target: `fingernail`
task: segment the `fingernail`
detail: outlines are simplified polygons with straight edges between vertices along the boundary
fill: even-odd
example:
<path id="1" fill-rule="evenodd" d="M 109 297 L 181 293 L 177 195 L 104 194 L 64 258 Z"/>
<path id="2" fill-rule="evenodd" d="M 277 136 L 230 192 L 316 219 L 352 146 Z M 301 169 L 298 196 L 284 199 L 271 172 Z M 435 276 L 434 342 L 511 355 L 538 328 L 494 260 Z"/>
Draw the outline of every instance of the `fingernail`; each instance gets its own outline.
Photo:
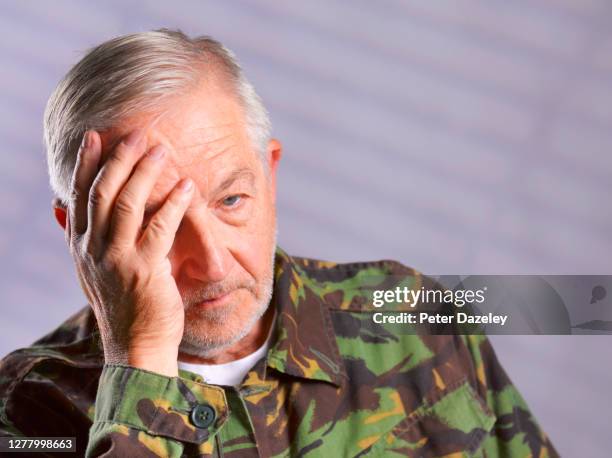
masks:
<path id="1" fill-rule="evenodd" d="M 163 146 L 159 145 L 158 145 L 154 147 L 147 153 L 149 157 L 154 160 L 158 160 L 162 158 L 165 154 L 165 150 Z"/>
<path id="2" fill-rule="evenodd" d="M 123 140 L 124 143 L 129 146 L 133 146 L 137 144 L 140 140 L 144 131 L 141 129 L 136 129 L 129 133 Z"/>
<path id="3" fill-rule="evenodd" d="M 82 139 L 82 141 L 80 147 L 82 149 L 86 149 L 90 147 L 91 143 L 91 135 L 89 131 L 86 131 L 83 136 Z"/>
<path id="4" fill-rule="evenodd" d="M 193 183 L 191 179 L 187 178 L 185 179 L 183 179 L 181 183 L 179 185 L 180 190 L 184 192 L 188 192 L 192 187 Z"/>

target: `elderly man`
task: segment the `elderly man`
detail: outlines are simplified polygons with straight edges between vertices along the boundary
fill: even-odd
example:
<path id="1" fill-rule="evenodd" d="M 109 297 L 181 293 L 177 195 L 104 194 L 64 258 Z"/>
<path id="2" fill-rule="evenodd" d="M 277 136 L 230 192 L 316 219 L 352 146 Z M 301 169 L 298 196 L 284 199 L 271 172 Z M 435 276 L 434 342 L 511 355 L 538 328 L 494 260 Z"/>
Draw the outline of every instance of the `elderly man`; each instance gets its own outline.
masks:
<path id="1" fill-rule="evenodd" d="M 10 437 L 76 437 L 77 454 L 92 456 L 223 456 L 227 457 L 276 456 L 557 456 L 497 360 L 485 336 L 417 335 L 394 325 L 373 323 L 368 278 L 400 277 L 416 287 L 434 285 L 425 277 L 393 261 L 339 264 L 289 256 L 276 245 L 275 192 L 281 144 L 271 137 L 267 112 L 230 51 L 208 37 L 189 38 L 179 31 L 162 30 L 119 37 L 95 47 L 69 71 L 49 100 L 45 116 L 45 137 L 56 218 L 64 232 L 88 306 L 30 347 L 11 353 L 2 361 L 0 384 L 0 430 Z"/>

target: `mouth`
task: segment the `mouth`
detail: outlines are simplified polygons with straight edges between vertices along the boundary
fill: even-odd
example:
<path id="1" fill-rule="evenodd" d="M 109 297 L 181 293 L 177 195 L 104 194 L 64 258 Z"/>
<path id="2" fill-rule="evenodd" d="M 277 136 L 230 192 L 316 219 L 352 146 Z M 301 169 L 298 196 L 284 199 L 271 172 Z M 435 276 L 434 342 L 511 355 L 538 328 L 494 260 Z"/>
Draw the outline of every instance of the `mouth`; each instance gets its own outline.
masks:
<path id="1" fill-rule="evenodd" d="M 229 299 L 231 295 L 234 291 L 230 291 L 209 299 L 204 300 L 194 305 L 196 308 L 207 307 L 213 307 L 225 304 Z"/>

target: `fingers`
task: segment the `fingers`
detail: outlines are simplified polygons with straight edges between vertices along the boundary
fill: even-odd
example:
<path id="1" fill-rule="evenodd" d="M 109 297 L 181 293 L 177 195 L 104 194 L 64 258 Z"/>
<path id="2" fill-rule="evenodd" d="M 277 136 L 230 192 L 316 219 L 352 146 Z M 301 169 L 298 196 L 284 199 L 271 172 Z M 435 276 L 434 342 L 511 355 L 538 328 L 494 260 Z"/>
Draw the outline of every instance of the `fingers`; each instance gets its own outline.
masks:
<path id="1" fill-rule="evenodd" d="M 69 216 L 73 235 L 82 235 L 87 229 L 87 215 L 88 209 L 89 191 L 98 171 L 101 149 L 101 141 L 98 133 L 94 131 L 88 131 L 84 134 L 82 143 L 77 154 L 77 159 L 73 174 L 71 186 L 71 196 L 69 204 Z"/>
<path id="2" fill-rule="evenodd" d="M 111 243 L 117 246 L 134 245 L 143 221 L 145 204 L 161 172 L 164 161 L 165 151 L 163 146 L 157 145 L 148 152 L 137 164 L 132 175 L 117 197 L 113 211 L 109 236 Z"/>
<path id="3" fill-rule="evenodd" d="M 144 129 L 134 130 L 122 140 L 112 152 L 102 167 L 94 182 L 89 195 L 88 220 L 91 249 L 96 252 L 100 252 L 107 237 L 116 197 L 127 181 L 135 164 L 141 156 L 144 149 Z"/>
<path id="4" fill-rule="evenodd" d="M 166 257 L 172 246 L 178 228 L 191 199 L 193 192 L 193 182 L 187 178 L 180 181 L 171 192 L 162 206 L 150 221 L 139 242 L 140 251 L 142 256 L 151 262 L 160 262 Z"/>

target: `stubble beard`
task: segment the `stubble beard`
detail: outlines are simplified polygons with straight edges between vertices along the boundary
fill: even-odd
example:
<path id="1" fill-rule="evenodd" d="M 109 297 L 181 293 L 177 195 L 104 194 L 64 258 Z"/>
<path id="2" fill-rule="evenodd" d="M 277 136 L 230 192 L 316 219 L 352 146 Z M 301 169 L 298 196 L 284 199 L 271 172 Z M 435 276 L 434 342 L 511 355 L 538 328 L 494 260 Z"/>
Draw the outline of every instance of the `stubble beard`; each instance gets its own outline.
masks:
<path id="1" fill-rule="evenodd" d="M 260 283 L 252 279 L 248 281 L 228 281 L 207 285 L 188 292 L 183 295 L 183 301 L 186 313 L 183 337 L 179 347 L 180 352 L 204 358 L 217 354 L 225 348 L 232 346 L 246 336 L 268 308 L 272 297 L 273 287 L 276 239 L 275 235 L 271 251 L 269 268 L 267 273 Z M 205 300 L 220 296 L 231 291 L 239 292 L 248 292 L 249 301 L 255 299 L 255 307 L 241 310 L 245 305 L 237 299 L 229 304 L 208 309 L 204 307 L 195 314 L 197 319 L 191 320 L 187 317 L 193 314 L 187 312 L 195 305 Z"/>

